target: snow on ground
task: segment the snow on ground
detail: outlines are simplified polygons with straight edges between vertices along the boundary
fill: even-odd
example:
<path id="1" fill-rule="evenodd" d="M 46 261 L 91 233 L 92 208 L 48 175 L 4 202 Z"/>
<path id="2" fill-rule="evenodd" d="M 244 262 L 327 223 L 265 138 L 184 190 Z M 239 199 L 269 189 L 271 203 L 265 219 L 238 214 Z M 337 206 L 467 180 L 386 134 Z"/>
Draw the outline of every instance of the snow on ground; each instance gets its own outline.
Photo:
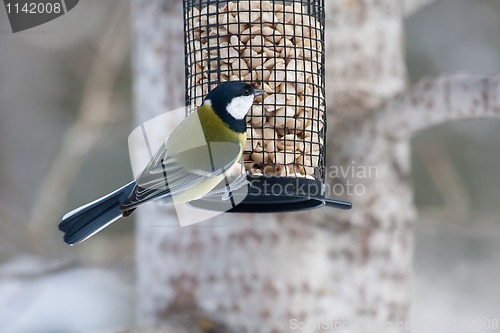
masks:
<path id="1" fill-rule="evenodd" d="M 132 326 L 134 314 L 133 286 L 123 282 L 118 274 L 95 268 L 76 268 L 65 270 L 57 270 L 57 263 L 47 262 L 34 258 L 23 257 L 14 259 L 0 268 L 0 332 L 19 333 L 60 333 L 102 332 Z"/>

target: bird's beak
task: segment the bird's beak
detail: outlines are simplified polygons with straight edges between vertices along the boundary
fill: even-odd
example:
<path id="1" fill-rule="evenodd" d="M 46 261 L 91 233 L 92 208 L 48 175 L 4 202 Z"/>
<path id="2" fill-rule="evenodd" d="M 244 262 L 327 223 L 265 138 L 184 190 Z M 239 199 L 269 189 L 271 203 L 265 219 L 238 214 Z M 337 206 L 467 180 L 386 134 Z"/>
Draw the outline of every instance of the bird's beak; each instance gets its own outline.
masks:
<path id="1" fill-rule="evenodd" d="M 266 94 L 267 93 L 263 90 L 259 89 L 255 89 L 255 94 L 254 92 L 255 97 L 261 96 Z"/>

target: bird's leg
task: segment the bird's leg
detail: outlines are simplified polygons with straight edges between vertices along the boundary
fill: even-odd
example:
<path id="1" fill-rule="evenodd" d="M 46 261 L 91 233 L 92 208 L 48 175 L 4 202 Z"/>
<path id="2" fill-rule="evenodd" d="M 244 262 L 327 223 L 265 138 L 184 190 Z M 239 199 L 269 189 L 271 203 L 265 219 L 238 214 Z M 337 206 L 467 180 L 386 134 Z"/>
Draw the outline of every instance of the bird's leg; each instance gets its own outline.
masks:
<path id="1" fill-rule="evenodd" d="M 226 181 L 225 179 L 227 185 L 222 188 L 220 188 L 213 190 L 206 195 L 207 196 L 214 196 L 223 194 L 222 195 L 222 200 L 225 201 L 229 200 L 232 196 L 232 192 L 236 191 L 244 186 L 248 185 L 250 183 L 247 179 L 247 174 L 248 173 L 244 172 L 239 175 L 232 181 L 229 183 L 226 177 Z"/>
<path id="2" fill-rule="evenodd" d="M 222 196 L 222 200 L 225 201 L 229 200 L 232 196 L 234 191 L 236 191 L 243 187 L 251 183 L 247 180 L 247 174 L 248 173 L 244 172 L 241 174 L 224 188 L 224 195 Z"/>

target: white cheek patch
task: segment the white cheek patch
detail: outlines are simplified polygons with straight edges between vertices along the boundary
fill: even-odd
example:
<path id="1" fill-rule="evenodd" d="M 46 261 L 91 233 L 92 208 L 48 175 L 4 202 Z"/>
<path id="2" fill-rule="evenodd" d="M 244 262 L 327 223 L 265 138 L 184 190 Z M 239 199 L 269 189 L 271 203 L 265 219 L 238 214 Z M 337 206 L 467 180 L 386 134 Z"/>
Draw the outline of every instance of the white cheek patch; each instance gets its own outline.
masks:
<path id="1" fill-rule="evenodd" d="M 228 113 L 230 113 L 232 117 L 239 120 L 243 119 L 245 117 L 253 103 L 254 99 L 254 95 L 249 95 L 251 96 L 244 96 L 238 97 L 233 99 L 229 105 L 228 103 L 227 109 Z"/>

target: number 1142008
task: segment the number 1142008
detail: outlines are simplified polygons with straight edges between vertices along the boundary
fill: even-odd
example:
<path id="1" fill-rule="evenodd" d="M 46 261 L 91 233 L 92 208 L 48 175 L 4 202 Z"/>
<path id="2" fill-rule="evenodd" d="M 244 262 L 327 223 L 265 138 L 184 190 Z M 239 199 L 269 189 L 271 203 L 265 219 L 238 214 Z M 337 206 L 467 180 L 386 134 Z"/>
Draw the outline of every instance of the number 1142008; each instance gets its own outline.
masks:
<path id="1" fill-rule="evenodd" d="M 7 2 L 6 7 L 8 14 L 16 14 L 20 13 L 33 14 L 46 14 L 57 13 L 55 14 L 61 13 L 62 9 L 60 3 L 53 3 L 47 2 L 49 3 L 25 3 L 21 6 L 17 3 L 12 4 Z"/>

